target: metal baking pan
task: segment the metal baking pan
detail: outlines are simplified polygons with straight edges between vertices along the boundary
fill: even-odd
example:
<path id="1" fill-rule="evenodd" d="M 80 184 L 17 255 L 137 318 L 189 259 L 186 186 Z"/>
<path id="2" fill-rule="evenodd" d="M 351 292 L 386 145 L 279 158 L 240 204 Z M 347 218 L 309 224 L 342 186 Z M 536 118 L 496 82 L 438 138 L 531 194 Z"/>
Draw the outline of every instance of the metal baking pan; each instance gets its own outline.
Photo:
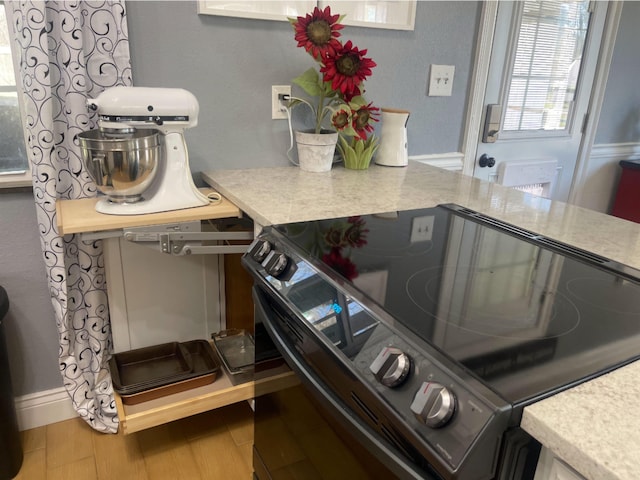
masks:
<path id="1" fill-rule="evenodd" d="M 173 381 L 181 380 L 183 376 L 192 372 L 193 368 L 189 354 L 177 341 L 163 344 L 141 348 L 119 353 L 113 355 L 109 362 L 114 389 L 119 393 L 136 393 L 140 391 L 164 385 Z"/>
<path id="2" fill-rule="evenodd" d="M 194 341 L 184 342 L 181 345 L 186 349 L 190 356 L 192 361 L 193 369 L 193 376 L 213 373 L 217 373 L 220 368 L 220 364 L 210 343 L 206 340 L 192 340 Z"/>
<path id="3" fill-rule="evenodd" d="M 215 381 L 219 372 L 220 366 L 212 347 L 207 340 L 194 340 L 193 341 L 185 342 L 179 345 L 188 353 L 193 368 L 191 372 L 183 375 L 179 375 L 166 384 L 134 393 L 121 393 L 121 397 L 124 404 L 132 405 L 188 390 L 194 388 L 207 385 Z"/>
<path id="4" fill-rule="evenodd" d="M 249 381 L 253 379 L 255 355 L 255 345 L 252 336 L 242 329 L 229 329 L 218 332 L 212 335 L 215 347 L 224 368 L 229 375 L 231 383 L 235 385 Z"/>

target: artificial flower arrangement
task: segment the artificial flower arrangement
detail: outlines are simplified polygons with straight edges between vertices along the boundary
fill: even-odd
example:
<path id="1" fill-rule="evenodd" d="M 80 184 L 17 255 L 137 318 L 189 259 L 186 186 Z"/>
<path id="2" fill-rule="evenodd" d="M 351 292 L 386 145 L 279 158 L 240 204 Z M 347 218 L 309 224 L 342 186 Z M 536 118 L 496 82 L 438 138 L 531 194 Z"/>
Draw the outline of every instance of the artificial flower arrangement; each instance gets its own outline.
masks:
<path id="1" fill-rule="evenodd" d="M 306 104 L 311 110 L 315 118 L 315 133 L 320 133 L 329 118 L 331 125 L 339 134 L 337 148 L 348 168 L 367 168 L 372 157 L 378 146 L 378 140 L 374 133 L 373 123 L 378 121 L 379 109 L 364 99 L 364 82 L 372 73 L 372 68 L 377 65 L 374 61 L 366 57 L 367 49 L 360 50 L 349 41 L 343 44 L 338 39 L 344 26 L 340 22 L 344 16 L 332 15 L 329 5 L 323 11 L 316 6 L 312 12 L 304 17 L 288 18 L 295 31 L 295 38 L 298 47 L 303 47 L 319 65 L 319 70 L 312 67 L 294 79 L 293 83 L 299 86 L 311 97 L 317 98 L 315 104 L 301 98 L 292 98 L 289 104 L 290 108 L 298 104 Z"/>

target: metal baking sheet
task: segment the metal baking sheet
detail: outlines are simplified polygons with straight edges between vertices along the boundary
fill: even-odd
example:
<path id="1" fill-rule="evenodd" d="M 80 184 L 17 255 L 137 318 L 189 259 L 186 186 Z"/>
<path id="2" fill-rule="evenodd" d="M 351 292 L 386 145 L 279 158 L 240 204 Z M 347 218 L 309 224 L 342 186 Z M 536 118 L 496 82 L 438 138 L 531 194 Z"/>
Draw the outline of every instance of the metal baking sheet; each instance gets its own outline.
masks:
<path id="1" fill-rule="evenodd" d="M 130 394 L 120 394 L 124 404 L 133 405 L 205 385 L 212 383 L 216 380 L 220 366 L 213 349 L 207 340 L 194 340 L 180 344 L 189 355 L 193 369 L 190 373 L 178 377 L 169 383 L 153 388 L 149 388 L 139 392 Z"/>
<path id="2" fill-rule="evenodd" d="M 110 360 L 110 365 L 113 384 L 116 391 L 120 393 L 133 393 L 145 389 L 154 388 L 179 379 L 182 376 L 191 372 L 193 368 L 187 352 L 177 341 L 114 354 Z"/>

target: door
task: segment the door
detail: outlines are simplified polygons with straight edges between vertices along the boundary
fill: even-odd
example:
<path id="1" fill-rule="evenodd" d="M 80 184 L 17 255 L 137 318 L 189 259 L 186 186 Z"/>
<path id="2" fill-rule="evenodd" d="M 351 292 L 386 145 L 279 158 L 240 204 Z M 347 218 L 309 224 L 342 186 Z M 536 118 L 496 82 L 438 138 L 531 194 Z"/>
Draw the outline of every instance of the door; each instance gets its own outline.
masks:
<path id="1" fill-rule="evenodd" d="M 499 2 L 485 97 L 485 112 L 476 153 L 474 176 L 486 180 L 524 189 L 558 200 L 567 201 L 569 197 L 588 112 L 607 10 L 608 2 L 591 2 L 587 0 L 565 1 L 527 1 L 520 2 Z"/>

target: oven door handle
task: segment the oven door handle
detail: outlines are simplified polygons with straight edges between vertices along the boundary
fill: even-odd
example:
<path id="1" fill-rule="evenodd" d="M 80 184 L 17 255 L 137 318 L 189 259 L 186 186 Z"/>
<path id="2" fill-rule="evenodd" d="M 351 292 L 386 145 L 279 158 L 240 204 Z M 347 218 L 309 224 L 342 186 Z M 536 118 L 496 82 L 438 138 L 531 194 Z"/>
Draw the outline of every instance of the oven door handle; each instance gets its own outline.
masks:
<path id="1" fill-rule="evenodd" d="M 334 417 L 370 451 L 374 452 L 381 461 L 402 479 L 429 480 L 438 480 L 438 478 L 422 470 L 418 470 L 399 453 L 391 449 L 379 439 L 375 432 L 355 415 L 331 390 L 317 374 L 310 369 L 295 347 L 291 347 L 286 337 L 280 333 L 280 329 L 268 314 L 264 301 L 260 298 L 263 294 L 254 287 L 253 297 L 256 310 L 256 315 L 260 317 L 270 337 L 290 368 L 299 376 L 301 380 L 323 405 L 329 405 Z"/>

